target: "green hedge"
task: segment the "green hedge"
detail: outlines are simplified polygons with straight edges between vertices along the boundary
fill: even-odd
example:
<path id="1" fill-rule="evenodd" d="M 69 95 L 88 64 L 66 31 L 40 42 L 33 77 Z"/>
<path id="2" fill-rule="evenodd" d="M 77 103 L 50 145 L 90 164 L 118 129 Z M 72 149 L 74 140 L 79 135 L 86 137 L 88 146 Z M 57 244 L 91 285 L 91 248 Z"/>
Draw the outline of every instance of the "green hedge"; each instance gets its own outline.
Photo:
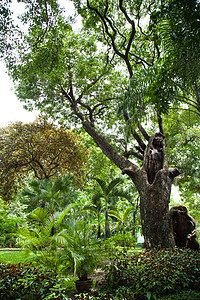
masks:
<path id="1" fill-rule="evenodd" d="M 131 257 L 125 252 L 123 252 L 116 254 L 112 261 L 106 268 L 106 277 L 105 287 L 106 291 L 110 293 L 110 295 L 121 295 L 121 299 L 154 299 L 151 297 L 159 297 L 172 294 L 186 290 L 193 290 L 200 291 L 200 251 L 196 251 L 188 249 L 165 249 L 161 250 L 144 251 Z"/>
<path id="2" fill-rule="evenodd" d="M 52 271 L 48 271 L 41 268 L 36 268 L 31 265 L 17 264 L 19 265 L 4 264 L 0 263 L 0 300 L 16 300 L 14 299 L 21 300 L 21 299 L 26 300 L 57 299 L 66 299 L 65 294 L 65 289 L 62 283 L 60 278 Z"/>

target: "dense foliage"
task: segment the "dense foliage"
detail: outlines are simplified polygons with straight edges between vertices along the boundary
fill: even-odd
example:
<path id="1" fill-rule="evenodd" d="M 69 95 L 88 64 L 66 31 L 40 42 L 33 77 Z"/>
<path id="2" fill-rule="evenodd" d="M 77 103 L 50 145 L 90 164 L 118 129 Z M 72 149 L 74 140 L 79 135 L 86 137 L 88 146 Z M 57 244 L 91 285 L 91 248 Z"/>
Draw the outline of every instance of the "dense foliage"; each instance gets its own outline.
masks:
<path id="1" fill-rule="evenodd" d="M 4 264 L 0 264 L 0 300 L 6 299 L 10 300 L 15 299 L 39 300 L 44 299 L 66 299 L 65 294 L 65 289 L 62 282 L 57 275 L 53 270 L 47 271 L 41 268 L 34 268 L 31 264 L 27 265 L 21 264 L 16 265 Z"/>
<path id="2" fill-rule="evenodd" d="M 4 203 L 4 202 L 0 197 L 0 247 L 9 248 L 7 247 L 12 247 L 15 245 L 16 241 L 16 236 L 15 234 L 17 230 L 19 225 L 25 222 L 25 214 L 23 210 L 24 209 L 24 205 L 18 201 L 16 201 L 13 203 L 9 204 L 9 205 Z"/>
<path id="3" fill-rule="evenodd" d="M 75 176 L 77 182 L 81 185 L 81 178 L 83 177 L 88 156 L 88 151 L 84 148 L 81 137 L 69 130 L 65 130 L 57 127 L 53 124 L 47 121 L 41 117 L 32 123 L 23 124 L 22 122 L 17 122 L 12 124 L 7 127 L 1 129 L 0 136 L 0 165 L 1 169 L 0 176 L 2 186 L 0 191 L 2 196 L 5 200 L 10 200 L 12 193 L 16 193 L 19 186 L 23 184 L 28 175 L 32 174 L 40 180 L 42 179 L 46 179 L 67 173 L 72 174 Z"/>
<path id="4" fill-rule="evenodd" d="M 111 263 L 106 268 L 106 280 L 105 284 L 107 293 L 109 291 L 111 296 L 119 293 L 126 299 L 145 299 L 152 296 L 161 297 L 165 295 L 172 294 L 186 290 L 190 290 L 190 289 L 199 291 L 200 269 L 200 262 L 199 251 L 195 251 L 183 249 L 165 249 L 161 250 L 143 251 L 136 255 L 131 256 L 124 252 L 114 254 Z"/>

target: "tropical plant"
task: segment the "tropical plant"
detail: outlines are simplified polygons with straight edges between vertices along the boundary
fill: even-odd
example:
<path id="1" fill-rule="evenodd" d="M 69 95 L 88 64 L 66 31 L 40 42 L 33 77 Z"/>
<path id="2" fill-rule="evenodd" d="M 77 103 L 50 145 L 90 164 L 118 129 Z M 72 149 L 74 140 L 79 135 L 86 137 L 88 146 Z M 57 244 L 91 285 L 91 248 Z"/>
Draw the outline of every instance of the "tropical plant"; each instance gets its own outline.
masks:
<path id="1" fill-rule="evenodd" d="M 6 205 L 0 197 L 0 246 L 6 248 L 15 246 L 16 240 L 16 233 L 20 224 L 23 224 L 25 219 L 25 213 L 24 211 L 26 207 L 27 206 L 23 205 L 16 199 L 14 203 L 7 204 Z"/>
<path id="2" fill-rule="evenodd" d="M 124 233 L 125 235 L 126 229 L 127 224 L 126 223 L 131 212 L 133 212 L 134 208 L 134 206 L 130 206 L 126 208 L 121 209 L 123 210 L 118 209 L 116 210 L 111 210 L 108 212 L 109 216 L 116 218 L 118 222 L 118 225 L 119 231 Z"/>
<path id="3" fill-rule="evenodd" d="M 53 299 L 61 299 L 66 300 L 66 289 L 64 285 L 63 280 L 52 270 L 45 270 L 42 268 L 35 267 L 31 264 L 19 264 L 21 263 L 13 265 L 9 264 L 0 264 L 0 299 L 5 299 L 9 300 L 18 299 L 30 300 Z"/>
<path id="4" fill-rule="evenodd" d="M 154 74 L 154 81 L 152 81 L 149 88 L 150 102 L 155 104 L 163 109 L 173 108 L 172 104 L 176 104 L 174 108 L 180 107 L 180 103 L 184 104 L 184 108 L 188 109 L 189 111 L 194 112 L 196 117 L 200 116 L 199 79 L 200 78 L 199 65 L 200 58 L 198 48 L 200 47 L 199 34 L 200 25 L 199 24 L 199 16 L 200 10 L 198 1 L 192 0 L 189 2 L 186 0 L 174 0 L 172 1 L 162 1 L 160 9 L 154 11 L 151 16 L 151 22 L 150 27 L 158 37 L 163 48 L 162 56 L 163 56 L 158 65 Z"/>
<path id="5" fill-rule="evenodd" d="M 116 203 L 116 199 L 123 198 L 130 200 L 131 198 L 130 194 L 119 189 L 116 187 L 120 184 L 122 184 L 123 180 L 120 178 L 113 179 L 110 183 L 107 184 L 104 180 L 97 178 L 95 178 L 100 188 L 100 192 L 99 190 L 94 196 L 95 201 L 100 201 L 100 199 L 104 200 L 105 206 L 105 238 L 109 238 L 111 236 L 110 229 L 108 214 L 109 209 L 109 205 L 113 207 L 114 207 L 115 203 Z"/>
<path id="6" fill-rule="evenodd" d="M 94 195 L 91 199 L 91 203 L 84 205 L 83 210 L 88 210 L 94 213 L 97 218 L 97 227 L 98 225 L 97 234 L 97 238 L 101 238 L 101 213 L 104 209 L 101 199 L 100 197 L 99 199 L 99 195 Z"/>
<path id="7" fill-rule="evenodd" d="M 69 203 L 74 203 L 77 198 L 77 186 L 75 189 L 74 184 L 73 178 L 70 174 L 58 177 L 50 180 L 46 179 L 40 180 L 32 180 L 27 183 L 27 187 L 21 192 L 22 197 L 21 201 L 28 204 L 28 209 L 34 210 L 33 209 L 39 206 L 45 208 L 53 213 L 57 211 L 62 211 Z"/>
<path id="8" fill-rule="evenodd" d="M 63 220 L 67 214 L 76 204 L 71 204 L 62 211 L 62 212 L 56 215 L 52 216 L 52 214 L 45 209 L 41 208 L 37 208 L 27 216 L 29 222 L 29 226 L 25 226 L 20 228 L 18 234 L 19 240 L 19 244 L 26 250 L 32 251 L 34 255 L 31 257 L 31 261 L 35 261 L 35 263 L 44 267 L 48 269 L 52 269 L 58 273 L 61 268 L 61 264 L 60 260 L 61 252 L 57 250 L 62 247 L 62 242 L 59 237 L 62 230 L 63 230 L 60 226 Z"/>
<path id="9" fill-rule="evenodd" d="M 158 250 L 142 251 L 138 254 L 133 254 L 131 257 L 125 250 L 116 252 L 118 253 L 113 253 L 113 258 L 110 264 L 105 267 L 106 276 L 105 274 L 106 281 L 105 288 L 110 291 L 110 299 L 119 290 L 123 291 L 122 298 L 127 288 L 131 295 L 132 293 L 132 297 L 127 299 L 147 299 L 160 298 L 163 296 L 178 293 L 176 292 L 195 290 L 200 292 L 199 286 L 200 280 L 200 259 L 198 251 L 186 249 L 178 249 L 166 249 Z M 176 300 L 176 296 L 172 298 Z"/>
<path id="10" fill-rule="evenodd" d="M 63 249 L 62 253 L 63 267 L 62 272 L 72 272 L 78 276 L 79 280 L 83 281 L 88 279 L 88 275 L 89 275 L 101 264 L 100 259 L 99 251 L 99 247 L 93 233 L 92 229 L 91 224 L 84 220 L 80 220 L 75 223 L 74 227 L 70 226 L 66 229 L 61 232 L 59 236 L 63 238 Z"/>

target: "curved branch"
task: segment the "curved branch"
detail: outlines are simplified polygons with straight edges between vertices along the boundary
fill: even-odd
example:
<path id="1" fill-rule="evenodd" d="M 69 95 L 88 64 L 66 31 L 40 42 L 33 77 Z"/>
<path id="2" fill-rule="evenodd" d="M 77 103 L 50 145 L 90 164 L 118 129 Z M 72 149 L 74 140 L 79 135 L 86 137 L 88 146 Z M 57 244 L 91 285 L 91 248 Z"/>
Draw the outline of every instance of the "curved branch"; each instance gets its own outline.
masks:
<path id="1" fill-rule="evenodd" d="M 164 136 L 164 132 L 162 122 L 162 118 L 158 111 L 157 110 L 157 114 L 158 122 L 160 131 Z"/>
<path id="2" fill-rule="evenodd" d="M 115 53 L 124 60 L 127 66 L 129 73 L 130 77 L 134 76 L 133 75 L 132 67 L 128 58 L 129 51 L 135 34 L 135 27 L 134 22 L 130 20 L 132 25 L 132 29 L 128 44 L 125 54 L 121 53 L 117 47 L 115 40 L 117 32 L 116 28 L 115 27 L 111 21 L 106 15 L 108 8 L 108 1 L 106 1 L 106 8 L 103 15 L 99 12 L 97 8 L 91 6 L 89 0 L 87 0 L 87 7 L 91 10 L 95 12 L 99 17 L 103 24 L 105 29 L 105 32 L 111 40 L 112 47 Z M 109 31 L 108 23 L 113 32 L 112 35 Z M 125 11 L 124 11 L 126 18 L 129 18 Z M 125 38 L 123 35 L 118 32 L 123 38 Z M 122 9 L 123 11 L 123 6 Z"/>
<path id="3" fill-rule="evenodd" d="M 147 133 L 145 129 L 139 124 L 138 127 L 144 138 L 148 141 L 149 141 L 150 137 Z"/>
<path id="4" fill-rule="evenodd" d="M 122 12 L 124 15 L 129 24 L 131 24 L 131 28 L 132 28 L 130 37 L 129 38 L 128 44 L 126 49 L 126 53 L 125 56 L 127 57 L 129 53 L 132 42 L 136 32 L 135 27 L 135 22 L 132 20 L 131 20 L 123 6 L 122 7 L 123 0 L 119 0 L 119 7 Z"/>
<path id="5" fill-rule="evenodd" d="M 95 142 L 101 149 L 104 154 L 118 167 L 122 170 L 127 168 L 131 168 L 132 172 L 137 172 L 137 171 L 139 168 L 138 167 L 123 156 L 120 154 L 118 152 L 103 136 L 96 131 L 86 119 L 85 119 L 82 121 L 83 127 L 88 134 L 92 137 Z"/>
<path id="6" fill-rule="evenodd" d="M 126 152 L 125 151 L 124 155 L 126 158 L 130 158 L 128 157 L 133 156 L 137 158 L 142 161 L 143 161 L 144 157 L 143 155 L 137 152 L 131 150 Z"/>
<path id="7" fill-rule="evenodd" d="M 141 138 L 136 132 L 135 130 L 134 132 L 132 132 L 134 138 L 135 138 L 142 150 L 145 150 L 146 148 L 146 146 Z"/>

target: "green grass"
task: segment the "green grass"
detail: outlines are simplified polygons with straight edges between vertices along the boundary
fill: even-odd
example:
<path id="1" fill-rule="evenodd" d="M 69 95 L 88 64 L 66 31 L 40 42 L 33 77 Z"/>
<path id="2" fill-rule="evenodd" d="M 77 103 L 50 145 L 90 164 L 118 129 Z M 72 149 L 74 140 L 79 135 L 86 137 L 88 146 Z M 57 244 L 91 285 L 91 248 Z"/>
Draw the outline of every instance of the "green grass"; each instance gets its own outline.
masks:
<path id="1" fill-rule="evenodd" d="M 22 251 L 18 250 L 20 251 L 0 251 L 0 262 L 3 263 L 17 264 L 20 263 L 28 263 L 28 260 L 31 258 L 32 254 L 33 253 L 29 252 L 21 250 Z"/>

